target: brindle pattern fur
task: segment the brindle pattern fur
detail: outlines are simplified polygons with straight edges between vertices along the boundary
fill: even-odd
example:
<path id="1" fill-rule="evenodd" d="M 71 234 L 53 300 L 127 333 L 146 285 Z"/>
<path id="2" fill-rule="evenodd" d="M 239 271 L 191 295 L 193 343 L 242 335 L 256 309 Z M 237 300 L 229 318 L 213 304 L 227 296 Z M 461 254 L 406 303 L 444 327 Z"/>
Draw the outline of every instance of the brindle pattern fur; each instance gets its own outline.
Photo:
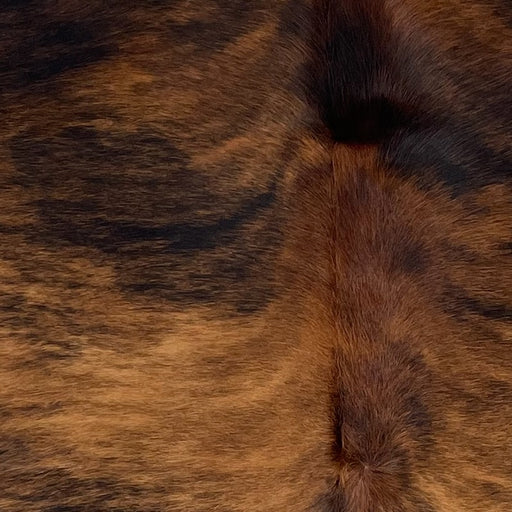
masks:
<path id="1" fill-rule="evenodd" d="M 511 171 L 512 7 L 507 0 L 142 0 L 135 2 L 60 0 L 3 0 L 0 4 L 1 207 L 0 212 L 0 511 L 5 512 L 483 512 L 509 512 L 512 508 L 512 189 Z"/>

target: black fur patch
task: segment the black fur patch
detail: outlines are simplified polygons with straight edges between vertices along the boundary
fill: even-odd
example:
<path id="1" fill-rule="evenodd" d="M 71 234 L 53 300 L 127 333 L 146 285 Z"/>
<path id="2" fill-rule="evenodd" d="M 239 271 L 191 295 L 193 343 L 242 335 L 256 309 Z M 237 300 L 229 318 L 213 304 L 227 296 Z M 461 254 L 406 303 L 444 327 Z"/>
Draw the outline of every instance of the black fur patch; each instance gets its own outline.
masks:
<path id="1" fill-rule="evenodd" d="M 0 74 L 3 78 L 2 88 L 23 88 L 58 76 L 67 71 L 80 68 L 99 61 L 112 55 L 117 52 L 116 46 L 105 37 L 107 29 L 103 22 L 91 21 L 82 21 L 44 24 L 38 25 L 38 18 L 35 13 L 29 20 L 21 18 L 19 24 L 27 24 L 26 29 L 29 36 L 13 47 L 0 65 Z"/>
<path id="2" fill-rule="evenodd" d="M 271 276 L 266 270 L 279 237 L 275 224 L 275 204 L 276 184 L 261 192 L 246 192 L 246 198 L 230 192 L 229 180 L 217 182 L 206 174 L 191 168 L 187 157 L 166 137 L 143 128 L 132 134 L 100 132 L 88 127 L 65 128 L 57 137 L 47 138 L 28 133 L 20 134 L 10 141 L 11 154 L 18 171 L 14 183 L 41 195 L 32 204 L 39 212 L 41 223 L 29 235 L 35 242 L 54 245 L 90 247 L 111 256 L 118 273 L 120 286 L 128 292 L 156 295 L 180 303 L 223 301 L 234 305 L 237 310 L 250 312 L 263 306 L 272 295 Z"/>
<path id="3" fill-rule="evenodd" d="M 408 178 L 418 178 L 419 183 L 427 187 L 439 182 L 444 183 L 455 197 L 488 185 L 510 182 L 511 178 L 512 159 L 504 152 L 498 152 L 489 148 L 477 134 L 455 125 L 450 121 L 441 121 L 435 127 L 418 130 L 408 130 L 389 142 L 385 150 L 385 157 L 390 165 L 400 176 Z"/>
<path id="4" fill-rule="evenodd" d="M 375 144 L 387 139 L 403 126 L 411 125 L 416 119 L 414 108 L 395 97 L 386 77 L 394 72 L 393 60 L 390 51 L 388 22 L 382 11 L 381 1 L 349 1 L 335 6 L 330 0 L 317 0 L 315 4 L 312 41 L 314 57 L 307 70 L 309 96 L 317 106 L 322 121 L 335 141 L 350 144 Z M 397 75 L 392 80 L 400 80 Z"/>

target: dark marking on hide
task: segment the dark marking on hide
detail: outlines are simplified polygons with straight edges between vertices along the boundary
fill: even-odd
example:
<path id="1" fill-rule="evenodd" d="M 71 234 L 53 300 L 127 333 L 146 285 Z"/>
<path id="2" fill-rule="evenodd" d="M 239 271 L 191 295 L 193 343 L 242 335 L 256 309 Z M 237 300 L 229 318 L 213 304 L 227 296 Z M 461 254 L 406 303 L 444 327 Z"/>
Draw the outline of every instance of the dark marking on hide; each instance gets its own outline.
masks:
<path id="1" fill-rule="evenodd" d="M 37 0 L 3 0 L 1 5 L 0 7 L 0 11 L 3 9 L 21 9 L 37 3 L 39 1 Z"/>
<path id="2" fill-rule="evenodd" d="M 13 180 L 16 184 L 41 195 L 32 202 L 39 212 L 41 223 L 28 236 L 37 242 L 91 248 L 111 256 L 118 275 L 120 286 L 128 292 L 156 295 L 177 302 L 193 303 L 220 300 L 236 305 L 236 310 L 249 312 L 264 305 L 272 295 L 269 268 L 274 249 L 279 242 L 275 204 L 277 183 L 272 183 L 263 191 L 241 193 L 227 170 L 214 176 L 191 168 L 188 158 L 164 135 L 142 128 L 134 133 L 102 132 L 83 126 L 64 129 L 55 137 L 48 138 L 26 133 L 14 137 L 10 143 L 11 155 L 18 171 Z"/>
<path id="3" fill-rule="evenodd" d="M 485 496 L 488 500 L 491 500 L 491 503 L 502 502 L 507 503 L 512 502 L 512 492 L 502 485 L 498 483 L 487 481 L 476 481 L 475 485 L 484 497 Z"/>
<path id="4" fill-rule="evenodd" d="M 386 160 L 399 176 L 407 179 L 414 178 L 422 185 L 429 187 L 439 182 L 444 183 L 455 197 L 492 184 L 509 183 L 512 176 L 512 162 L 509 155 L 504 152 L 492 151 L 478 135 L 454 124 L 440 121 L 433 128 L 403 131 L 400 137 L 393 138 L 386 146 L 384 152 Z"/>
<path id="5" fill-rule="evenodd" d="M 308 512 L 346 512 L 346 501 L 342 490 L 339 486 L 339 482 L 331 483 L 329 491 L 318 497 L 318 498 Z"/>
<path id="6" fill-rule="evenodd" d="M 158 252 L 176 254 L 215 249 L 235 242 L 240 236 L 239 229 L 257 215 L 260 211 L 270 207 L 274 199 L 274 192 L 271 190 L 248 200 L 238 211 L 213 223 L 201 225 L 184 223 L 150 226 L 121 221 L 115 222 L 100 218 L 90 217 L 85 225 L 81 224 L 81 213 L 94 211 L 88 203 L 40 200 L 37 204 L 43 214 L 50 222 L 55 221 L 53 233 L 76 245 L 89 245 L 108 253 L 121 253 L 126 256 L 131 254 L 136 255 L 146 249 L 151 250 L 149 244 L 154 243 L 158 244 Z M 67 223 L 63 222 L 65 216 Z M 143 249 L 140 244 L 145 244 Z"/>
<path id="7" fill-rule="evenodd" d="M 512 321 L 512 310 L 508 305 L 497 303 L 493 300 L 488 300 L 484 301 L 475 297 L 470 296 L 466 291 L 458 287 L 450 286 L 445 293 L 444 305 L 447 312 L 454 316 L 457 320 L 469 321 L 469 314 L 477 315 L 483 319 L 509 322 Z"/>
<path id="8" fill-rule="evenodd" d="M 512 9 L 509 0 L 493 0 L 492 2 L 493 8 L 493 12 L 497 18 L 501 19 L 507 24 L 509 28 L 512 28 Z"/>
<path id="9" fill-rule="evenodd" d="M 43 511 L 52 511 L 81 512 L 86 511 L 111 512 L 127 510 L 124 506 L 116 506 L 116 501 L 131 505 L 129 510 L 140 512 L 147 510 L 143 505 L 136 505 L 141 501 L 145 493 L 151 494 L 151 490 L 136 487 L 132 485 L 125 485 L 121 482 L 111 479 L 100 477 L 96 478 L 92 477 L 86 478 L 73 476 L 66 468 L 46 468 L 40 465 L 38 470 L 27 469 L 25 473 L 20 472 L 16 484 L 16 488 L 26 488 L 27 492 L 12 496 L 19 500 L 24 501 L 28 504 L 37 503 Z M 63 505 L 49 505 L 56 502 Z"/>
<path id="10" fill-rule="evenodd" d="M 509 306 L 502 304 L 489 302 L 485 303 L 472 297 L 466 297 L 461 300 L 461 305 L 470 311 L 491 320 L 512 321 L 512 310 Z"/>
<path id="11" fill-rule="evenodd" d="M 0 492 L 3 499 L 12 499 L 19 505 L 23 502 L 29 510 L 37 503 L 37 509 L 42 511 L 57 510 L 110 512 L 131 510 L 138 512 L 157 509 L 163 491 L 155 486 L 137 486 L 123 481 L 123 474 L 118 477 L 104 476 L 99 473 L 95 476 L 94 471 L 84 471 L 84 473 L 74 473 L 67 468 L 48 464 L 44 458 L 44 450 L 41 454 L 31 438 L 6 436 L 0 439 L 0 471 L 3 477 L 0 483 Z M 62 454 L 62 447 L 55 446 L 53 452 Z"/>
<path id="12" fill-rule="evenodd" d="M 346 355 L 341 350 L 335 354 L 339 375 L 333 378 L 339 387 L 332 392 L 333 461 L 346 476 L 344 482 L 334 487 L 333 491 L 324 497 L 324 510 L 344 510 L 339 493 L 344 493 L 347 504 L 357 499 L 354 485 L 360 479 L 366 489 L 368 506 L 398 509 L 411 498 L 412 475 L 414 464 L 418 459 L 425 460 L 433 449 L 433 423 L 432 416 L 423 400 L 420 390 L 429 385 L 430 373 L 421 354 L 412 352 L 405 340 L 400 343 L 376 344 L 372 356 L 368 346 L 365 355 Z M 403 495 L 399 492 L 388 493 L 387 486 L 406 491 Z M 409 449 L 412 441 L 416 449 Z M 355 352 L 353 347 L 348 353 Z"/>
<path id="13" fill-rule="evenodd" d="M 219 51 L 237 38 L 247 33 L 251 26 L 257 26 L 262 19 L 265 7 L 260 0 L 248 0 L 244 2 L 239 2 L 231 0 L 216 0 L 212 3 L 214 7 L 212 14 L 205 8 L 202 18 L 189 20 L 184 22 L 172 21 L 168 24 L 170 39 L 176 44 L 193 46 L 193 53 L 197 54 L 205 51 L 210 52 Z"/>
<path id="14" fill-rule="evenodd" d="M 56 23 L 37 25 L 36 20 L 24 20 L 20 23 L 28 23 L 27 29 L 29 36 L 17 45 L 13 47 L 0 65 L 0 74 L 3 78 L 2 88 L 23 88 L 61 75 L 67 71 L 80 68 L 102 60 L 116 53 L 117 49 L 114 44 L 106 39 L 105 33 L 107 29 L 104 24 L 91 21 L 83 21 Z M 36 26 L 31 27 L 30 22 Z"/>
<path id="15" fill-rule="evenodd" d="M 415 239 L 413 233 L 404 233 L 397 241 L 391 250 L 391 264 L 392 270 L 408 274 L 419 274 L 425 271 L 429 263 L 430 259 L 428 251 L 421 242 Z"/>
<path id="16" fill-rule="evenodd" d="M 311 8 L 308 2 L 304 0 L 284 0 L 280 13 L 278 29 L 280 34 L 289 37 L 300 36 L 302 39 L 306 38 L 310 30 Z"/>
<path id="17" fill-rule="evenodd" d="M 507 242 L 502 244 L 497 248 L 501 251 L 508 255 L 512 256 L 512 242 Z"/>
<path id="18" fill-rule="evenodd" d="M 393 80 L 386 75 L 393 74 L 393 57 L 390 51 L 390 33 L 389 24 L 379 1 L 348 1 L 335 6 L 330 0 L 319 0 L 314 3 L 312 42 L 314 57 L 306 70 L 308 95 L 319 111 L 321 120 L 335 141 L 350 144 L 374 144 L 388 138 L 401 128 L 416 123 L 416 107 L 405 103 L 394 96 L 386 80 Z M 397 75 L 394 80 L 399 80 Z"/>
<path id="19" fill-rule="evenodd" d="M 207 175 L 190 168 L 188 157 L 166 136 L 141 127 L 135 133 L 103 132 L 84 126 L 65 128 L 57 136 L 48 138 L 24 132 L 10 140 L 11 155 L 19 170 L 13 182 L 24 187 L 33 187 L 41 191 L 42 199 L 40 205 L 44 215 L 66 216 L 75 213 L 85 221 L 89 217 L 97 219 L 119 220 L 122 224 L 136 224 L 129 219 L 137 219 L 137 223 L 152 225 L 193 218 L 198 223 L 201 218 L 195 212 L 199 209 L 208 212 L 202 216 L 210 218 L 219 198 L 215 193 L 215 187 Z M 60 211 L 52 201 L 58 190 L 62 201 Z M 39 172 L 44 167 L 45 173 Z"/>

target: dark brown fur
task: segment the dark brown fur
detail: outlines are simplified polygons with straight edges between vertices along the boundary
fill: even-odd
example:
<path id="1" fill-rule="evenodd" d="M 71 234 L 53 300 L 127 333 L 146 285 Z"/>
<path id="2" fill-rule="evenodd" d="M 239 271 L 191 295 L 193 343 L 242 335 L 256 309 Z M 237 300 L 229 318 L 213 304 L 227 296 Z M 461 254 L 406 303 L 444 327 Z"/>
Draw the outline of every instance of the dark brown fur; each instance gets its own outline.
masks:
<path id="1" fill-rule="evenodd" d="M 0 510 L 7 512 L 290 512 L 508 512 L 512 506 L 512 328 L 511 31 L 512 9 L 505 0 L 278 0 L 194 0 L 122 2 L 62 0 L 0 2 L 0 234 Z"/>

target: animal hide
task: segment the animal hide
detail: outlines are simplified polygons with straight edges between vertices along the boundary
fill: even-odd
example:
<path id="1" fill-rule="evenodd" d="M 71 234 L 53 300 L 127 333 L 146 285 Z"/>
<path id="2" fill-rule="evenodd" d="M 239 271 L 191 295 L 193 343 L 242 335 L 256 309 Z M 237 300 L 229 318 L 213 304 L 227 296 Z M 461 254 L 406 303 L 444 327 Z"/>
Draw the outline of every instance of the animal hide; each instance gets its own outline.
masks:
<path id="1" fill-rule="evenodd" d="M 0 5 L 0 506 L 1 512 L 507 512 L 512 511 L 512 38 L 512 6 L 508 0 L 145 0 L 133 2 L 61 0 L 1 0 Z"/>

